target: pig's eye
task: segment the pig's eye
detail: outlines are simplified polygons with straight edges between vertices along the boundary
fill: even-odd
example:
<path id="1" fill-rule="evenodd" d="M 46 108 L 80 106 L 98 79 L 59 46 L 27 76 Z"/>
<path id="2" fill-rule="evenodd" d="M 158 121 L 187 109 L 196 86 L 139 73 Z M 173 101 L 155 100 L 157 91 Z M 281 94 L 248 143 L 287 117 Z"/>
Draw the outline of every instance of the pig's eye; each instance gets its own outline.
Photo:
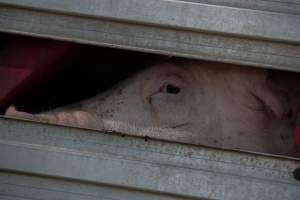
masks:
<path id="1" fill-rule="evenodd" d="M 180 91 L 182 89 L 177 86 L 173 84 L 165 84 L 163 87 L 163 91 L 169 94 L 178 94 Z"/>

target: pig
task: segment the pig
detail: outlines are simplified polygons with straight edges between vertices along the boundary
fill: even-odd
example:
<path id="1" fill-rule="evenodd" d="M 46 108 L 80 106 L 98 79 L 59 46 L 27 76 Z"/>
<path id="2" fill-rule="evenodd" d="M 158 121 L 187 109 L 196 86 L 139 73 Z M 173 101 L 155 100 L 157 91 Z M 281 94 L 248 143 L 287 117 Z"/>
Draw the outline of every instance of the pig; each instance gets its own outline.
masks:
<path id="1" fill-rule="evenodd" d="M 50 123 L 60 124 L 100 130 L 119 132 L 131 135 L 145 136 L 149 137 L 199 145 L 214 146 L 227 149 L 236 149 L 282 155 L 291 155 L 293 144 L 293 125 L 298 108 L 291 105 L 288 92 L 271 80 L 268 70 L 258 68 L 241 66 L 221 63 L 182 59 L 177 58 L 157 63 L 142 70 L 107 91 L 85 100 L 68 106 L 55 109 L 44 113 L 34 114 L 18 111 L 13 105 L 6 110 L 6 115 L 14 117 Z"/>

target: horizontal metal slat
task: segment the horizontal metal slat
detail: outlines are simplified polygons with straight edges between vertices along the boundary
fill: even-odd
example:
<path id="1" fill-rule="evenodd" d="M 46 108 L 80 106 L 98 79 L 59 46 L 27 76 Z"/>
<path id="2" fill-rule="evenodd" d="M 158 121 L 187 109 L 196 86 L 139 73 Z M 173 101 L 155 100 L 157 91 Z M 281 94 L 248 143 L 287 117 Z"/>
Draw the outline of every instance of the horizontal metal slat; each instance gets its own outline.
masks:
<path id="1" fill-rule="evenodd" d="M 291 7 L 291 2 L 278 1 L 274 2 L 286 5 L 284 9 L 277 12 L 270 10 L 273 1 L 256 1 L 256 6 L 245 4 L 249 9 L 216 5 L 210 4 L 202 4 L 184 1 L 149 0 L 145 1 L 123 0 L 90 0 L 86 1 L 50 0 L 46 1 L 14 0 L 0 0 L 0 31 L 73 41 L 82 43 L 129 49 L 141 51 L 217 61 L 296 71 L 300 71 L 300 14 L 288 14 L 286 9 Z M 255 9 L 259 5 L 263 5 L 264 11 Z M 294 8 L 299 5 L 292 2 Z M 234 5 L 239 6 L 235 1 L 233 1 Z"/>
<path id="2" fill-rule="evenodd" d="M 170 197 L 170 195 L 165 195 L 161 194 L 157 195 L 149 192 L 143 191 L 137 191 L 125 189 L 121 187 L 107 186 L 105 185 L 89 183 L 89 184 L 78 181 L 72 181 L 50 177 L 41 177 L 37 176 L 6 172 L 0 172 L 0 199 L 12 199 L 16 200 L 23 199 L 31 199 L 35 200 L 38 199 L 49 200 L 58 199 L 67 200 L 65 199 L 79 200 L 83 199 L 90 200 L 112 200 L 125 199 L 138 200 L 142 199 L 149 200 L 157 199 L 166 200 L 172 200 L 187 199 L 182 197 Z"/>
<path id="3" fill-rule="evenodd" d="M 300 2 L 297 0 L 250 0 L 252 1 L 246 0 L 182 0 L 184 1 L 200 3 L 216 5 L 231 7 L 238 8 L 250 9 L 255 10 L 266 11 L 282 13 L 294 14 L 299 15 L 300 13 Z"/>
<path id="4" fill-rule="evenodd" d="M 90 194 L 94 191 L 93 187 L 98 187 L 105 191 L 116 191 L 112 194 L 132 193 L 132 196 L 142 194 L 170 199 L 184 199 L 197 198 L 220 199 L 298 199 L 300 192 L 300 183 L 293 178 L 293 170 L 300 166 L 300 161 L 279 157 L 273 157 L 233 151 L 224 151 L 217 149 L 151 140 L 146 141 L 142 138 L 105 134 L 94 131 L 28 122 L 5 119 L 0 119 L 0 126 L 0 182 L 5 188 L 5 195 L 11 194 L 13 190 L 19 186 L 11 186 L 19 183 L 21 189 L 17 190 L 21 196 L 28 194 L 28 190 L 24 189 L 19 179 L 24 181 L 24 175 L 31 185 L 32 179 L 43 179 L 45 190 L 50 191 L 56 181 L 58 185 L 64 185 L 64 181 L 71 182 L 65 187 L 70 187 L 66 191 L 75 191 L 79 184 L 83 188 L 80 192 Z M 124 195 L 121 199 L 132 199 Z M 108 197 L 112 198 L 114 196 L 108 192 Z M 32 184 L 30 190 L 38 185 Z M 47 190 L 47 181 L 49 181 L 49 187 Z M 6 176 L 12 179 L 2 178 Z M 37 190 L 42 190 L 42 186 Z"/>
<path id="5" fill-rule="evenodd" d="M 243 64 L 290 70 L 295 71 L 299 71 L 300 59 L 300 46 L 296 45 L 263 41 L 222 36 L 217 36 L 205 33 L 194 32 L 156 27 L 102 20 L 63 15 L 11 8 L 6 8 L 0 7 L 0 30 L 6 32 L 20 33 L 29 35 L 74 41 L 78 42 L 91 44 L 150 52 L 197 58 L 208 60 L 221 61 L 232 63 Z"/>
<path id="6" fill-rule="evenodd" d="M 193 29 L 193 30 L 227 34 L 231 34 L 250 37 L 293 42 L 294 43 L 300 43 L 300 17 L 297 15 L 292 15 L 280 13 L 268 12 L 263 12 L 255 10 L 216 6 L 205 4 L 200 4 L 182 1 L 154 0 L 88 0 L 84 1 L 78 0 L 37 0 L 0 0 L 0 3 L 14 6 L 18 6 L 41 10 L 51 11 L 75 15 L 90 16 L 98 18 L 106 18 L 145 24 L 155 24 L 161 26 L 168 26 L 177 27 L 181 29 Z"/>

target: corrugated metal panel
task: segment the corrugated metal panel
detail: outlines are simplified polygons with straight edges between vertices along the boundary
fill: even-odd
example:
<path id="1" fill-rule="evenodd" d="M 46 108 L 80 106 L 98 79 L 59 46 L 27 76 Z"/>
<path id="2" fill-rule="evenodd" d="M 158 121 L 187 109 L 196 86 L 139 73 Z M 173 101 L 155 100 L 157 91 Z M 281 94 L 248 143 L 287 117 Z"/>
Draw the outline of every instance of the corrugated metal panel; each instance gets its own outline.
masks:
<path id="1" fill-rule="evenodd" d="M 108 46 L 181 56 L 234 63 L 253 65 L 297 71 L 300 71 L 300 3 L 295 0 L 282 0 L 272 1 L 264 0 L 244 1 L 230 0 L 226 1 L 206 0 L 183 1 L 157 0 L 56 0 L 0 0 L 0 31 L 10 32 L 75 41 L 85 43 Z"/>
<path id="2" fill-rule="evenodd" d="M 298 200 L 300 195 L 300 182 L 295 180 L 293 176 L 293 171 L 300 166 L 300 161 L 287 158 L 267 156 L 233 151 L 224 151 L 218 149 L 152 140 L 145 140 L 141 138 L 108 134 L 87 130 L 6 119 L 0 119 L 0 199 L 110 199 L 220 199 L 231 200 L 246 199 Z"/>
<path id="3" fill-rule="evenodd" d="M 232 200 L 239 199 L 300 199 L 300 182 L 294 179 L 293 172 L 300 165 L 300 161 L 287 158 L 231 151 L 151 140 L 146 141 L 142 138 L 124 137 L 87 130 L 6 119 L 0 119 L 0 199 L 138 199 L 228 199 Z M 0 0 L 0 31 L 73 41 L 83 43 L 203 59 L 289 70 L 300 71 L 300 2 L 296 0 L 191 0 L 187 1 L 153 0 Z"/>

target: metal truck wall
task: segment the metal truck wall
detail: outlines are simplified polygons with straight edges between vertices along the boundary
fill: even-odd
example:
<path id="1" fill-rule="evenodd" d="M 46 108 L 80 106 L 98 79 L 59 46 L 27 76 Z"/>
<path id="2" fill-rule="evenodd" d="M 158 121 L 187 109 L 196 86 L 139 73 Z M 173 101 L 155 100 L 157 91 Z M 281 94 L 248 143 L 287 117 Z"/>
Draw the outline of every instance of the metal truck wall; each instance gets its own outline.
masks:
<path id="1" fill-rule="evenodd" d="M 300 196 L 300 182 L 295 179 L 293 172 L 300 167 L 300 161 L 295 159 L 266 155 L 216 149 L 162 141 L 148 140 L 140 138 L 101 133 L 95 131 L 0 118 L 0 199 L 72 199 L 220 199 L 277 199 L 298 200 Z M 81 43 L 193 58 L 295 71 L 300 72 L 300 2 L 296 0 L 252 0 L 193 0 L 189 1 L 147 0 L 0 0 L 0 31 L 5 32 L 70 41 Z"/>
<path id="2" fill-rule="evenodd" d="M 85 199 L 162 199 L 166 200 L 177 199 L 215 199 L 234 200 L 247 199 L 298 200 L 300 195 L 300 182 L 295 179 L 293 173 L 300 165 L 300 161 L 279 157 L 221 150 L 199 146 L 188 145 L 163 141 L 147 140 L 135 137 L 100 133 L 100 132 L 60 126 L 41 124 L 25 121 L 18 121 L 2 118 L 0 124 L 0 199 Z"/>
<path id="3" fill-rule="evenodd" d="M 300 26 L 299 1 L 295 0 L 285 1 L 287 0 L 269 1 L 256 0 L 250 1 L 224 0 L 220 1 L 212 0 L 179 1 L 159 0 L 85 0 L 0 0 L 0 31 L 74 41 L 83 43 L 165 54 L 210 60 L 288 70 L 299 71 L 300 61 Z"/>

